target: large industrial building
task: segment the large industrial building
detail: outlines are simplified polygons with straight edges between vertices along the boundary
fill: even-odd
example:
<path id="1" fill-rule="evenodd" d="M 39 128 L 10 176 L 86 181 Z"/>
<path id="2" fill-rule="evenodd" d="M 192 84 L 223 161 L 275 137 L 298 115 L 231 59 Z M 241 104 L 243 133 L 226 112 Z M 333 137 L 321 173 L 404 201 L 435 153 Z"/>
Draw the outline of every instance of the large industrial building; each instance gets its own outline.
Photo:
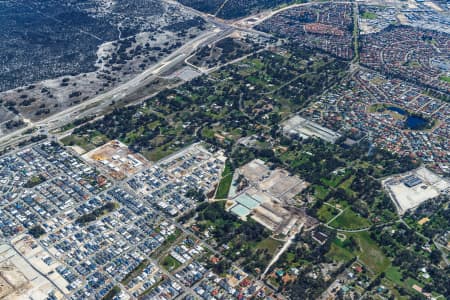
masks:
<path id="1" fill-rule="evenodd" d="M 306 119 L 299 116 L 294 116 L 288 120 L 283 123 L 283 133 L 287 136 L 293 137 L 294 136 L 298 136 L 304 139 L 315 137 L 319 138 L 331 143 L 335 143 L 337 139 L 342 136 L 340 134 L 334 131 L 324 127 L 316 123 Z"/>

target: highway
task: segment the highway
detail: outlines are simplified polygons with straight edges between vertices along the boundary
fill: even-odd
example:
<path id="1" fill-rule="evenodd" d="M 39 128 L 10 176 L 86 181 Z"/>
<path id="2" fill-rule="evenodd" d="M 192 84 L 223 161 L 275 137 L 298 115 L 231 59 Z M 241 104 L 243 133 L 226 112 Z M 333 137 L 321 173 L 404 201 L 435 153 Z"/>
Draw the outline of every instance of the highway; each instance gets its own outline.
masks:
<path id="1" fill-rule="evenodd" d="M 198 11 L 172 0 L 165 0 L 167 2 L 180 7 L 181 9 L 203 18 L 211 25 L 211 28 L 185 44 L 168 56 L 127 82 L 118 86 L 107 92 L 36 122 L 28 122 L 26 127 L 20 129 L 0 137 L 0 150 L 14 147 L 21 142 L 39 134 L 45 134 L 51 137 L 50 132 L 63 126 L 68 124 L 76 119 L 91 115 L 100 115 L 106 111 L 111 104 L 119 102 L 128 96 L 131 95 L 160 77 L 165 71 L 169 70 L 179 64 L 183 64 L 189 56 L 193 54 L 195 50 L 203 46 L 216 42 L 237 30 L 269 37 L 270 35 L 242 25 L 242 20 L 234 21 L 226 21 Z M 32 129 L 38 129 L 31 133 L 25 133 Z M 215 70 L 213 69 L 205 71 L 209 73 Z"/>
<path id="2" fill-rule="evenodd" d="M 0 151 L 8 148 L 12 148 L 21 142 L 39 134 L 45 134 L 52 138 L 51 132 L 68 124 L 76 119 L 91 115 L 101 115 L 114 103 L 118 103 L 128 96 L 138 91 L 155 80 L 162 77 L 161 74 L 174 67 L 182 64 L 199 48 L 218 41 L 229 35 L 236 30 L 268 37 L 272 37 L 272 35 L 255 30 L 251 26 L 247 26 L 246 21 L 255 16 L 251 16 L 238 20 L 229 21 L 220 19 L 212 15 L 203 13 L 189 7 L 185 6 L 174 0 L 165 0 L 167 2 L 180 7 L 181 9 L 203 18 L 211 25 L 210 29 L 205 31 L 195 38 L 189 41 L 168 56 L 127 82 L 120 85 L 107 92 L 36 122 L 29 122 L 26 127 L 20 129 L 0 137 Z M 261 21 L 266 19 L 274 14 L 286 9 L 300 5 L 298 3 L 275 11 L 269 10 L 257 15 Z M 213 72 L 215 68 L 208 70 L 203 70 L 203 74 Z M 38 129 L 31 133 L 25 133 L 32 129 Z"/>
<path id="3" fill-rule="evenodd" d="M 234 28 L 230 26 L 224 25 L 219 26 L 215 25 L 212 29 L 201 34 L 197 37 L 191 40 L 162 60 L 127 82 L 105 93 L 55 114 L 37 122 L 31 122 L 25 127 L 6 135 L 0 136 L 0 147 L 4 149 L 15 145 L 33 136 L 25 133 L 26 131 L 33 128 L 40 129 L 33 134 L 47 134 L 51 131 L 70 123 L 75 119 L 101 112 L 108 108 L 112 103 L 117 102 L 129 95 L 137 91 L 142 87 L 147 85 L 159 77 L 160 74 L 181 63 L 197 49 L 205 45 L 212 43 L 221 39 L 233 32 Z"/>

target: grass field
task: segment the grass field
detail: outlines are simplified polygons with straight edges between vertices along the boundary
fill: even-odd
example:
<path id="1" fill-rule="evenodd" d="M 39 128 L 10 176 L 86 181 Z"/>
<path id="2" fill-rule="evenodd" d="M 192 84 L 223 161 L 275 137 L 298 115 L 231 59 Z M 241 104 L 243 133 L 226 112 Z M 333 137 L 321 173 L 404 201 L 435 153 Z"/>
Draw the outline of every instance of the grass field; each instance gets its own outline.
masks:
<path id="1" fill-rule="evenodd" d="M 407 62 L 406 61 L 405 65 L 412 68 L 419 68 L 421 66 L 419 62 L 415 60 L 411 60 Z"/>
<path id="2" fill-rule="evenodd" d="M 347 201 L 340 199 L 333 198 L 330 200 L 326 202 L 334 206 L 339 209 L 344 209 L 348 207 L 349 207 L 349 205 Z"/>
<path id="3" fill-rule="evenodd" d="M 172 154 L 177 150 L 173 149 L 164 149 L 166 148 L 162 146 L 162 147 L 155 148 L 154 150 L 150 151 L 144 151 L 142 152 L 144 156 L 145 157 L 149 160 L 155 162 L 160 160 Z"/>
<path id="4" fill-rule="evenodd" d="M 440 76 L 439 79 L 448 83 L 450 83 L 450 76 Z"/>
<path id="5" fill-rule="evenodd" d="M 339 186 L 341 188 L 345 190 L 347 194 L 347 195 L 351 196 L 355 196 L 356 192 L 351 189 L 350 187 L 353 182 L 355 178 L 355 176 L 350 176 L 349 178 L 342 182 Z"/>
<path id="6" fill-rule="evenodd" d="M 381 280 L 382 284 L 388 288 L 396 300 L 408 300 L 411 298 L 408 296 L 401 295 L 399 291 L 398 290 L 399 286 L 394 284 L 393 282 L 386 277 Z"/>
<path id="7" fill-rule="evenodd" d="M 179 262 L 171 256 L 169 255 L 165 257 L 162 262 L 162 265 L 166 270 L 171 271 L 175 270 L 182 265 L 181 264 L 180 262 Z"/>
<path id="8" fill-rule="evenodd" d="M 423 288 L 424 284 L 410 277 L 403 279 L 399 267 L 390 266 L 385 272 L 386 274 L 386 278 L 396 285 L 396 286 L 405 288 L 409 290 L 410 291 L 415 291 L 412 287 L 413 285 L 417 285 Z"/>
<path id="9" fill-rule="evenodd" d="M 354 258 L 354 256 L 351 252 L 346 249 L 342 247 L 335 241 L 331 244 L 330 251 L 325 255 L 337 262 L 347 262 Z"/>
<path id="10" fill-rule="evenodd" d="M 314 196 L 319 199 L 322 200 L 324 200 L 328 194 L 329 192 L 326 188 L 320 185 L 316 185 L 315 187 L 314 185 Z"/>
<path id="11" fill-rule="evenodd" d="M 318 219 L 323 222 L 326 223 L 339 213 L 339 211 L 329 205 L 323 204 L 317 212 Z"/>
<path id="12" fill-rule="evenodd" d="M 61 139 L 62 143 L 67 146 L 71 146 L 75 145 L 80 147 L 86 151 L 87 152 L 88 152 L 104 144 L 110 140 L 105 136 L 101 134 L 93 134 L 89 136 L 90 137 L 86 136 L 70 135 Z"/>
<path id="13" fill-rule="evenodd" d="M 389 267 L 391 263 L 389 259 L 384 255 L 381 249 L 377 243 L 371 239 L 369 233 L 366 231 L 362 232 L 354 233 L 345 233 L 349 236 L 353 236 L 356 240 L 360 249 L 356 253 L 361 261 L 372 271 L 377 274 L 385 271 Z"/>
<path id="14" fill-rule="evenodd" d="M 282 245 L 282 242 L 276 240 L 269 237 L 259 242 L 256 246 L 257 249 L 267 249 L 269 253 L 274 254 L 278 248 Z"/>
<path id="15" fill-rule="evenodd" d="M 383 104 L 372 104 L 374 105 L 370 105 L 368 109 L 368 112 L 373 113 L 374 113 L 380 110 L 384 110 L 385 109 L 385 105 Z"/>
<path id="16" fill-rule="evenodd" d="M 368 19 L 372 20 L 377 18 L 377 15 L 375 13 L 371 12 L 364 12 L 361 17 L 364 19 Z"/>
<path id="17" fill-rule="evenodd" d="M 226 199 L 228 195 L 232 180 L 233 174 L 233 170 L 231 164 L 227 161 L 225 165 L 225 168 L 222 174 L 222 177 L 220 181 L 217 189 L 215 198 L 218 199 Z"/>
<path id="18" fill-rule="evenodd" d="M 351 230 L 360 229 L 366 228 L 370 226 L 370 222 L 366 219 L 360 216 L 352 210 L 348 208 L 338 217 L 330 223 L 330 226 L 339 229 Z"/>
<path id="19" fill-rule="evenodd" d="M 322 177 L 321 182 L 330 187 L 334 188 L 338 186 L 344 178 L 346 176 L 342 175 L 333 175 L 331 179 L 327 179 L 323 178 Z"/>
<path id="20" fill-rule="evenodd" d="M 399 267 L 390 266 L 385 272 L 386 274 L 386 278 L 390 280 L 394 283 L 400 286 L 403 284 L 402 277 L 402 275 L 399 269 Z"/>

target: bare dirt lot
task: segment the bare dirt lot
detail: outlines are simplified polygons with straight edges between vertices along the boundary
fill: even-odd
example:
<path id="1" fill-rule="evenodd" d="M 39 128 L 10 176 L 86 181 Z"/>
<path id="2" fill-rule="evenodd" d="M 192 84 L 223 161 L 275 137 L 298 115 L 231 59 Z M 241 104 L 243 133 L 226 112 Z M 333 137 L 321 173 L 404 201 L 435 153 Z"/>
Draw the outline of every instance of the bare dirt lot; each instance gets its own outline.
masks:
<path id="1" fill-rule="evenodd" d="M 410 209 L 414 209 L 422 203 L 439 195 L 442 193 L 448 193 L 450 188 L 450 182 L 447 180 L 442 178 L 425 168 L 419 168 L 417 170 L 403 174 L 391 177 L 383 181 L 383 185 L 386 189 L 397 207 L 399 213 L 402 214 Z M 417 179 L 415 186 L 408 186 L 406 179 L 411 178 Z"/>
<path id="2" fill-rule="evenodd" d="M 112 177 L 120 180 L 132 175 L 150 164 L 144 157 L 139 154 L 134 153 L 129 150 L 127 146 L 116 140 L 113 140 L 104 145 L 89 152 L 83 156 L 83 158 L 93 163 L 102 169 L 103 169 Z"/>
<path id="3" fill-rule="evenodd" d="M 13 287 L 4 279 L 2 275 L 0 275 L 0 299 L 2 299 L 6 296 L 8 295 L 13 291 Z"/>
<path id="4" fill-rule="evenodd" d="M 15 299 L 46 299 L 48 293 L 55 290 L 55 287 L 49 281 L 34 270 L 14 249 L 7 245 L 0 245 L 0 299 L 12 300 Z M 60 300 L 62 295 L 60 293 L 56 292 L 55 296 Z"/>

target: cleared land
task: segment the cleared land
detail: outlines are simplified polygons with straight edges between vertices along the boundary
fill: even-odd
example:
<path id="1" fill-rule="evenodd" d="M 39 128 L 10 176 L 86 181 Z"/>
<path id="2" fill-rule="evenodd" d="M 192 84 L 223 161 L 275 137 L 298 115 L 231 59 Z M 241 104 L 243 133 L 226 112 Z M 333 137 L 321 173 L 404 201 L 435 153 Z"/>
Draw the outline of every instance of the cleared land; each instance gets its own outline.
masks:
<path id="1" fill-rule="evenodd" d="M 408 173 L 391 177 L 384 180 L 383 185 L 388 192 L 391 198 L 395 204 L 399 213 L 402 214 L 411 209 L 414 209 L 422 203 L 439 195 L 450 188 L 450 182 L 446 179 L 440 177 L 424 167 L 418 169 Z"/>
<path id="2" fill-rule="evenodd" d="M 113 140 L 102 146 L 91 151 L 83 156 L 83 158 L 104 170 L 112 177 L 120 180 L 125 178 L 134 174 L 143 168 L 149 165 L 149 162 L 141 155 L 131 152 L 126 145 L 116 140 Z"/>

